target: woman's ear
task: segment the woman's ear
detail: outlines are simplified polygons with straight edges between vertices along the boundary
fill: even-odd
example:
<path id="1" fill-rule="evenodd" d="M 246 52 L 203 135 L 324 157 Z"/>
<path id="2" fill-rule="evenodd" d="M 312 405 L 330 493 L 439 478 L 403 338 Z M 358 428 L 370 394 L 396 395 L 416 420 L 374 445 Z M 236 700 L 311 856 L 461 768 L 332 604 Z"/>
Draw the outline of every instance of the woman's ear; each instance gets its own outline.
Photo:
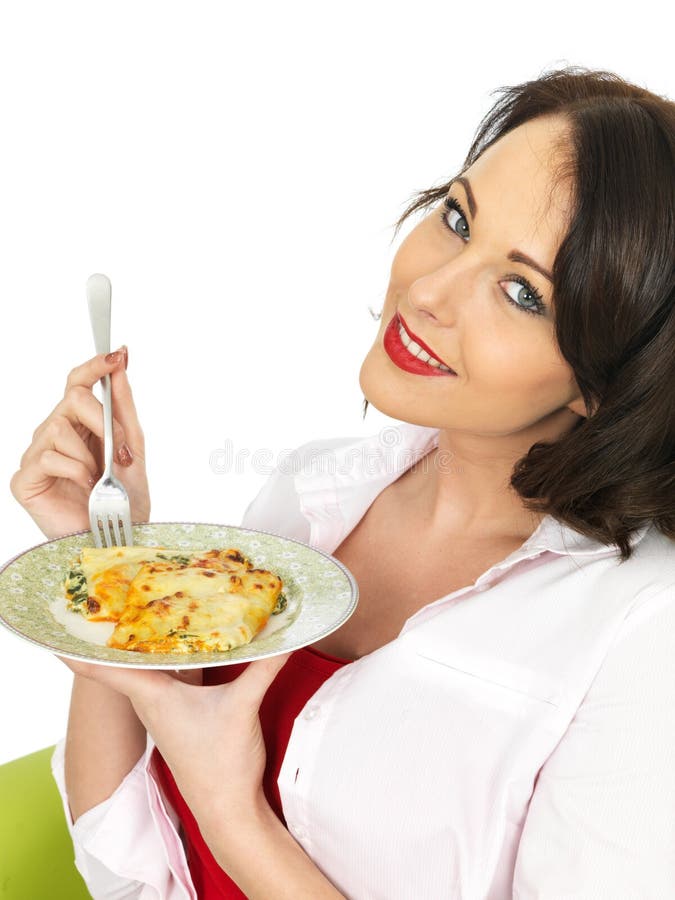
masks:
<path id="1" fill-rule="evenodd" d="M 578 398 L 567 405 L 570 410 L 583 417 L 587 417 L 587 414 L 583 398 Z"/>
<path id="2" fill-rule="evenodd" d="M 567 405 L 567 407 L 578 415 L 587 418 L 588 416 L 585 404 L 583 397 L 579 396 L 577 398 Z M 597 404 L 593 403 L 591 411 L 592 416 L 597 410 Z"/>

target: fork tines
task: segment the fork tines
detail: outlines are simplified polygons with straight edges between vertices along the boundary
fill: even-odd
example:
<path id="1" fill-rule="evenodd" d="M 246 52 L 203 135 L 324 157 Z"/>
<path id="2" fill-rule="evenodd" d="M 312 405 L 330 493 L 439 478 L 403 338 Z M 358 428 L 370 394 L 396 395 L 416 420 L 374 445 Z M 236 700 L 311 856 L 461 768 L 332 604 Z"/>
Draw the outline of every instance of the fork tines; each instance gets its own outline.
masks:
<path id="1" fill-rule="evenodd" d="M 105 516 L 91 512 L 90 517 L 90 525 L 96 547 L 133 546 L 133 539 L 130 524 L 124 516 L 112 514 Z M 114 535 L 114 541 L 111 536 L 111 528 Z M 103 533 L 103 542 L 101 538 L 101 529 Z M 122 532 L 125 538 L 122 539 Z"/>

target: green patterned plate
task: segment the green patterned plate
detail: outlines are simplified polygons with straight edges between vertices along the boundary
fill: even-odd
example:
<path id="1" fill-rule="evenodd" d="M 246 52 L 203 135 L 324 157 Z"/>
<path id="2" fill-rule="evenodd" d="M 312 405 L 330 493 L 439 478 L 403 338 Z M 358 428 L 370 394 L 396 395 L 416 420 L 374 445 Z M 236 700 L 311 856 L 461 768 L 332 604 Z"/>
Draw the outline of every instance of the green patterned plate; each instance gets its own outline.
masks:
<path id="1" fill-rule="evenodd" d="M 285 612 L 271 618 L 267 625 L 251 643 L 227 652 L 151 653 L 118 650 L 77 637 L 55 618 L 49 607 L 62 597 L 62 581 L 71 561 L 83 547 L 94 547 L 91 531 L 80 532 L 43 543 L 13 558 L 0 569 L 0 623 L 27 640 L 65 657 L 134 668 L 185 669 L 238 663 L 285 653 L 313 643 L 338 629 L 356 609 L 358 588 L 352 573 L 336 559 L 303 543 L 266 532 L 232 526 L 194 523 L 150 523 L 133 526 L 134 545 L 192 549 L 239 548 L 257 567 L 268 569 L 281 577 L 288 603 Z M 82 616 L 69 612 L 65 619 L 76 620 L 81 628 Z M 85 629 L 94 623 L 84 623 Z"/>

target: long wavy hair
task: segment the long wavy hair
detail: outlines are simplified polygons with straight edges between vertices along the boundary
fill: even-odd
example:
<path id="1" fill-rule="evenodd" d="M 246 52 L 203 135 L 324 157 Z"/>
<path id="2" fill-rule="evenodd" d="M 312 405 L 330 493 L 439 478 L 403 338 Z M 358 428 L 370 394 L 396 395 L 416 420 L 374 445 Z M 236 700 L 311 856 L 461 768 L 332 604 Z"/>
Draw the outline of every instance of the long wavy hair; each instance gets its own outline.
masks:
<path id="1" fill-rule="evenodd" d="M 561 353 L 573 371 L 589 415 L 556 442 L 536 442 L 514 466 L 510 482 L 529 510 L 550 515 L 590 538 L 618 546 L 622 563 L 631 557 L 630 535 L 651 520 L 663 534 L 675 540 L 675 103 L 628 82 L 612 72 L 568 67 L 543 73 L 537 80 L 496 89 L 500 97 L 480 123 L 461 171 L 465 171 L 493 142 L 520 125 L 541 115 L 562 114 L 570 124 L 569 158 L 558 175 L 571 178 L 574 204 L 569 227 L 554 261 L 555 336 Z M 395 235 L 408 216 L 445 198 L 452 180 L 417 193 L 397 221 Z"/>

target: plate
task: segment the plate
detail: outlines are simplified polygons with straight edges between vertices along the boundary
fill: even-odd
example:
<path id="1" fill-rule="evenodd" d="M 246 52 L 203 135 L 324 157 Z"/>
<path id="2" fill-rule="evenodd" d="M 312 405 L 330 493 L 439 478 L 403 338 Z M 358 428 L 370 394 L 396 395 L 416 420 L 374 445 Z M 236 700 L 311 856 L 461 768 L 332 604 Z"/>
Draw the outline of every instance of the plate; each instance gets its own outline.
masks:
<path id="1" fill-rule="evenodd" d="M 266 568 L 280 576 L 288 603 L 283 613 L 271 617 L 266 627 L 248 644 L 226 652 L 152 653 L 118 650 L 97 644 L 73 635 L 50 613 L 50 606 L 62 596 L 62 582 L 71 561 L 83 547 L 94 547 L 91 531 L 75 533 L 43 543 L 13 558 L 0 569 L 0 623 L 24 639 L 61 656 L 104 664 L 137 668 L 182 669 L 210 667 L 244 662 L 289 652 L 313 643 L 338 629 L 354 612 L 358 599 L 358 586 L 350 571 L 333 557 L 304 543 L 267 532 L 233 526 L 199 523 L 149 523 L 132 526 L 134 545 L 192 549 L 237 548 L 259 568 Z M 78 621 L 83 617 L 69 612 Z"/>

